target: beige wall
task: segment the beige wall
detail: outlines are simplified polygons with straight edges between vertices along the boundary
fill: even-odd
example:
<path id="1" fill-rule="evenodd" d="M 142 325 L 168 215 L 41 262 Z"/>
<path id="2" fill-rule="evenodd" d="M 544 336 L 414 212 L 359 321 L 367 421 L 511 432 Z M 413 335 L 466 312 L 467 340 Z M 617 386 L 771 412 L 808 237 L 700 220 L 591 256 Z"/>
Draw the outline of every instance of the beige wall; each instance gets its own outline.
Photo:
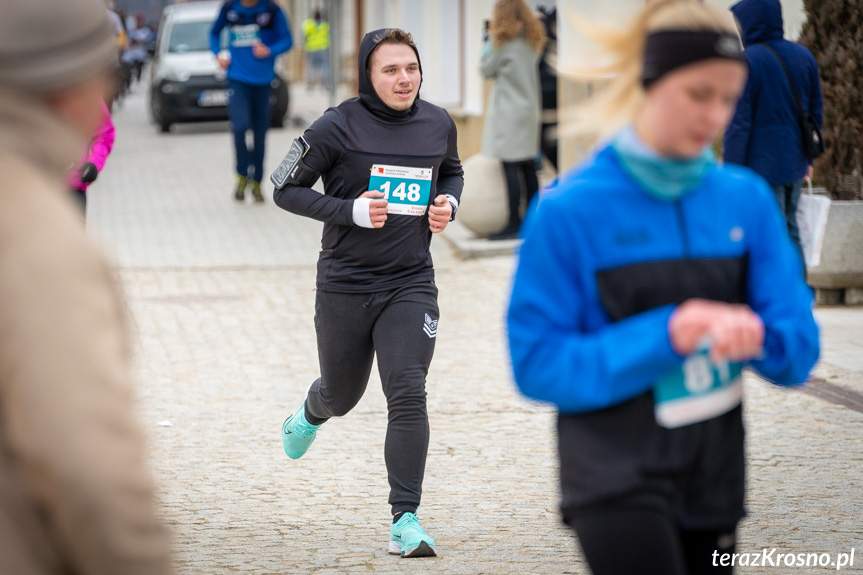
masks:
<path id="1" fill-rule="evenodd" d="M 481 139 L 484 117 L 480 115 L 466 114 L 459 111 L 454 111 L 450 111 L 456 126 L 458 135 L 458 151 L 460 159 L 463 161 L 480 152 L 481 146 Z"/>

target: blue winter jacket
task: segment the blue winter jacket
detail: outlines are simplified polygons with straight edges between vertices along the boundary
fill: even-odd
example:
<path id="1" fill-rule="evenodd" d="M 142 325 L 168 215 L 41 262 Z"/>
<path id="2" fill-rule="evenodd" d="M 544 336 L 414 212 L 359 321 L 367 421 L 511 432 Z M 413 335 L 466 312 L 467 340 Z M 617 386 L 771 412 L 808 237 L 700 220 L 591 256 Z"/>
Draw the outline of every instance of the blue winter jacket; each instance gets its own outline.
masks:
<path id="1" fill-rule="evenodd" d="M 817 65 L 813 55 L 803 46 L 784 39 L 780 0 L 743 0 L 731 7 L 740 27 L 749 69 L 749 78 L 733 119 L 724 136 L 724 161 L 749 167 L 766 179 L 771 186 L 795 182 L 803 178 L 810 162 L 804 154 L 796 102 L 783 69 L 771 52 L 759 44 L 764 43 L 771 47 L 783 60 L 796 85 L 801 104 L 805 110 L 812 114 L 821 128 L 823 111 L 821 91 Z"/>
<path id="2" fill-rule="evenodd" d="M 275 57 L 291 49 L 293 41 L 286 16 L 273 0 L 261 0 L 253 7 L 244 7 L 240 0 L 227 0 L 222 6 L 216 21 L 210 31 L 210 47 L 213 54 L 218 54 L 221 46 L 220 35 L 223 29 L 227 26 L 230 32 L 229 49 L 231 60 L 227 75 L 229 79 L 252 85 L 267 85 L 274 79 Z M 263 58 L 258 58 L 253 54 L 252 43 L 259 41 L 270 48 L 270 56 Z"/>
<path id="3" fill-rule="evenodd" d="M 762 180 L 747 169 L 710 163 L 701 182 L 677 201 L 655 200 L 624 170 L 614 149 L 606 147 L 579 169 L 562 179 L 557 189 L 546 193 L 527 220 L 508 312 L 508 337 L 515 379 L 520 390 L 529 397 L 554 404 L 565 414 L 593 412 L 618 405 L 650 392 L 661 377 L 681 367 L 684 360 L 671 346 L 667 325 L 676 306 L 693 297 L 748 305 L 761 317 L 766 329 L 764 355 L 748 365 L 767 379 L 784 386 L 805 382 L 819 355 L 818 329 L 812 314 L 812 297 L 772 193 Z"/>

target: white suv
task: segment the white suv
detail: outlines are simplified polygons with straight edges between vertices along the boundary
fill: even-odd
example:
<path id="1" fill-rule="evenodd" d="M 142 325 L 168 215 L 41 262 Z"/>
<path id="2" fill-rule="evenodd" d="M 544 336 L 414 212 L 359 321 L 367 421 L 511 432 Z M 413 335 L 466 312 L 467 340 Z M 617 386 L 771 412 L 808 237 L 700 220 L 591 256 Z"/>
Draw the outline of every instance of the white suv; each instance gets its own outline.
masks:
<path id="1" fill-rule="evenodd" d="M 210 30 L 218 15 L 222 2 L 195 2 L 171 5 L 165 8 L 160 24 L 150 72 L 150 109 L 152 117 L 162 132 L 168 132 L 172 123 L 227 119 L 227 97 L 225 73 L 219 67 L 209 47 Z M 287 110 L 289 98 L 287 84 L 277 74 L 272 84 L 271 107 L 271 124 L 275 127 L 282 127 Z M 222 47 L 227 46 L 227 28 L 222 34 Z"/>

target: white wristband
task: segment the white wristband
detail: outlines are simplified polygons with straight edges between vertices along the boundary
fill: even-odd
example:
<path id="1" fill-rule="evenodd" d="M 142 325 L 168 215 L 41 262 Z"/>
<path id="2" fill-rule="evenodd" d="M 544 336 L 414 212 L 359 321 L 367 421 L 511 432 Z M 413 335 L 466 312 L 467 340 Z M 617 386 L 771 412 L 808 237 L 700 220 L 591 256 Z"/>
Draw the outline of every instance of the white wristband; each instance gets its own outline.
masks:
<path id="1" fill-rule="evenodd" d="M 365 197 L 354 199 L 352 214 L 354 224 L 361 227 L 370 228 L 374 228 L 370 218 L 370 206 L 371 198 Z"/>

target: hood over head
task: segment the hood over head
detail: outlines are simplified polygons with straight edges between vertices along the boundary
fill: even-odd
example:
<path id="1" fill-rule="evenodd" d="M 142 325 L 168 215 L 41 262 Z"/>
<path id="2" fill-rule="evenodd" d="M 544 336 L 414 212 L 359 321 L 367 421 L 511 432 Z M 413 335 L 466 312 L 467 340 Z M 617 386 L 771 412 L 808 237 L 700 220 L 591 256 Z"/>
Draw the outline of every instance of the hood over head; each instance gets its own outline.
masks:
<path id="1" fill-rule="evenodd" d="M 739 23 L 744 47 L 764 42 L 783 38 L 783 24 L 780 0 L 742 0 L 730 8 Z"/>
<path id="2" fill-rule="evenodd" d="M 358 92 L 360 100 L 373 114 L 388 118 L 404 118 L 412 116 L 416 111 L 420 97 L 418 86 L 416 98 L 411 108 L 402 111 L 396 110 L 386 105 L 376 92 L 372 84 L 368 70 L 368 66 L 372 53 L 378 46 L 382 37 L 390 28 L 384 28 L 367 33 L 362 40 L 358 55 Z M 418 50 L 414 47 L 420 71 L 420 87 L 422 83 L 422 66 Z"/>

